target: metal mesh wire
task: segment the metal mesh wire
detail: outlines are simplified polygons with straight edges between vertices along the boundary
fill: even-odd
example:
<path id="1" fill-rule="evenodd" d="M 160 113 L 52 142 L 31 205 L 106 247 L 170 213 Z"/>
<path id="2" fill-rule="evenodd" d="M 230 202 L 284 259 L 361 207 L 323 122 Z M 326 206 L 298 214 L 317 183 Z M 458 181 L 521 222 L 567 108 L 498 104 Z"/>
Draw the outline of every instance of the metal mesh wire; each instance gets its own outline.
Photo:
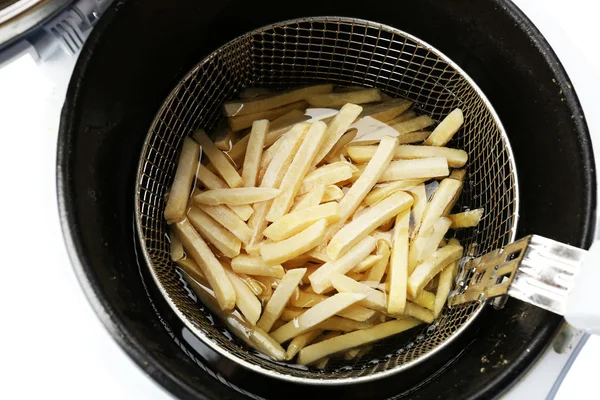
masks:
<path id="1" fill-rule="evenodd" d="M 143 248 L 154 279 L 174 310 L 194 333 L 219 352 L 256 370 L 288 379 L 315 379 L 341 383 L 348 378 L 370 377 L 402 369 L 423 359 L 460 332 L 480 312 L 481 306 L 468 304 L 445 312 L 431 325 L 378 343 L 371 352 L 360 360 L 331 362 L 325 370 L 301 369 L 267 360 L 224 334 L 192 299 L 170 260 L 166 224 L 163 217 L 164 198 L 172 181 L 181 140 L 200 128 L 211 130 L 222 119 L 221 104 L 236 96 L 241 89 L 250 85 L 282 88 L 316 82 L 377 87 L 392 96 L 411 99 L 420 111 L 440 120 L 456 107 L 461 107 L 465 116 L 464 126 L 449 145 L 469 152 L 465 188 L 456 208 L 485 208 L 484 218 L 476 229 L 462 230 L 459 238 L 465 246 L 477 242 L 479 254 L 503 246 L 514 240 L 517 216 L 517 186 L 512 154 L 505 135 L 490 105 L 468 78 L 444 56 L 419 40 L 393 28 L 362 20 L 328 17 L 288 21 L 253 31 L 221 47 L 195 67 L 172 92 L 155 118 L 142 151 L 137 190 L 137 220 Z"/>

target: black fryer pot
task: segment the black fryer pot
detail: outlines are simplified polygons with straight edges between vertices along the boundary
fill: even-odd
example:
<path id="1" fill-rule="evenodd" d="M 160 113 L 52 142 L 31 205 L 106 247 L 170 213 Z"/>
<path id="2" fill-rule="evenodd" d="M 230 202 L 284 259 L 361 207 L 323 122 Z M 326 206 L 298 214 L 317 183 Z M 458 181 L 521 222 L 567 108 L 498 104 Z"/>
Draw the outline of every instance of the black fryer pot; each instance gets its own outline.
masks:
<path id="1" fill-rule="evenodd" d="M 508 0 L 424 0 L 409 2 L 382 1 L 376 4 L 308 0 L 293 2 L 223 0 L 219 2 L 132 0 L 116 2 L 105 14 L 82 51 L 70 85 L 62 115 L 58 149 L 58 182 L 59 202 L 67 244 L 76 272 L 93 306 L 111 334 L 140 367 L 174 395 L 183 398 L 240 398 L 257 396 L 277 398 L 300 394 L 315 397 L 383 398 L 393 396 L 415 399 L 459 398 L 488 399 L 501 395 L 536 361 L 564 322 L 561 317 L 510 298 L 502 311 L 486 310 L 466 333 L 438 357 L 407 372 L 363 386 L 354 385 L 333 390 L 279 383 L 246 371 L 220 358 L 200 344 L 190 346 L 180 324 L 160 295 L 137 253 L 134 213 L 135 180 L 141 147 L 153 118 L 164 99 L 186 72 L 214 49 L 241 34 L 267 24 L 292 18 L 322 15 L 357 17 L 393 26 L 421 38 L 447 55 L 472 77 L 492 102 L 509 135 L 518 168 L 521 208 L 518 237 L 534 233 L 587 249 L 592 242 L 596 208 L 594 163 L 589 135 L 577 97 L 560 63 L 546 41 L 526 17 Z M 480 362 L 485 355 L 489 363 Z"/>

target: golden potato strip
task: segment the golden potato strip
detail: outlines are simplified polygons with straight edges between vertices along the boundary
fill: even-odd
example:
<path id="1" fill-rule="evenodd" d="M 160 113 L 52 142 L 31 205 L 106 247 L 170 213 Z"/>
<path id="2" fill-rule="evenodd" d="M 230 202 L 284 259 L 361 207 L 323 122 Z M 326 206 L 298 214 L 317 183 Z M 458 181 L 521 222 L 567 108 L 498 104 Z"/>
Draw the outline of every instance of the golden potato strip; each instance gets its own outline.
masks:
<path id="1" fill-rule="evenodd" d="M 352 124 L 364 108 L 355 104 L 351 104 L 351 102 L 346 102 L 340 110 L 335 116 L 327 128 L 324 140 L 314 159 L 315 164 L 318 164 L 330 151 Z"/>
<path id="2" fill-rule="evenodd" d="M 420 232 L 412 242 L 409 254 L 408 269 L 409 276 L 413 272 L 417 265 L 418 265 L 433 254 L 438 248 L 442 239 L 443 239 L 449 228 L 451 223 L 449 219 L 443 217 L 438 219 L 433 226 L 426 230 L 421 230 Z"/>
<path id="3" fill-rule="evenodd" d="M 452 222 L 450 227 L 454 229 L 464 228 L 477 226 L 483 215 L 484 209 L 480 208 L 478 209 L 472 210 L 454 214 L 448 215 L 448 217 Z"/>
<path id="4" fill-rule="evenodd" d="M 285 271 L 281 265 L 268 265 L 260 258 L 242 254 L 232 259 L 231 262 L 232 269 L 237 273 L 241 273 L 256 276 L 268 276 L 280 279 L 285 275 Z"/>
<path id="5" fill-rule="evenodd" d="M 378 229 L 371 233 L 372 237 L 379 241 L 384 241 L 390 246 L 392 245 L 393 237 L 393 229 L 389 231 L 385 232 Z"/>
<path id="6" fill-rule="evenodd" d="M 186 255 L 184 250 L 183 245 L 179 239 L 174 229 L 170 228 L 169 231 L 170 251 L 171 261 L 177 261 L 181 259 L 185 258 Z"/>
<path id="7" fill-rule="evenodd" d="M 436 298 L 436 294 L 425 290 L 423 290 L 415 297 L 409 296 L 408 299 L 414 304 L 432 311 L 434 310 Z M 405 309 L 405 313 L 407 313 L 406 311 Z"/>
<path id="8" fill-rule="evenodd" d="M 338 292 L 347 292 L 367 294 L 367 297 L 360 301 L 359 304 L 365 307 L 378 311 L 387 312 L 387 305 L 386 294 L 370 287 L 347 276 L 337 273 L 331 278 L 331 283 Z"/>
<path id="9" fill-rule="evenodd" d="M 450 168 L 459 168 L 465 165 L 468 159 L 468 154 L 462 150 L 443 147 L 408 145 L 399 145 L 394 155 L 394 159 L 417 159 L 435 157 L 445 157 Z M 347 150 L 348 154 L 355 163 L 365 163 L 369 161 L 375 153 L 377 146 L 348 146 Z"/>
<path id="10" fill-rule="evenodd" d="M 248 287 L 256 296 L 260 296 L 263 292 L 263 288 L 262 283 L 261 283 L 250 277 L 245 274 L 237 274 L 238 276 Z"/>
<path id="11" fill-rule="evenodd" d="M 272 89 L 261 87 L 249 87 L 247 88 L 246 88 L 241 91 L 239 96 L 241 100 L 254 99 L 260 97 L 265 97 L 272 94 Z"/>
<path id="12" fill-rule="evenodd" d="M 271 200 L 281 193 L 280 189 L 256 187 L 246 187 L 242 188 L 216 189 L 201 192 L 193 196 L 193 201 L 197 204 L 201 204 L 213 206 L 224 204 L 227 205 L 236 205 L 251 204 Z"/>
<path id="13" fill-rule="evenodd" d="M 225 271 L 236 293 L 236 306 L 252 326 L 256 324 L 261 314 L 262 307 L 260 302 L 253 292 L 250 289 L 234 272 L 226 268 Z"/>
<path id="14" fill-rule="evenodd" d="M 387 121 L 382 121 L 385 122 L 391 126 L 413 119 L 417 116 L 415 111 L 413 110 L 408 110 L 391 120 Z"/>
<path id="15" fill-rule="evenodd" d="M 227 183 L 203 165 L 199 163 L 196 177 L 199 182 L 208 189 L 221 189 L 228 188 Z"/>
<path id="16" fill-rule="evenodd" d="M 376 240 L 368 236 L 361 240 L 351 249 L 345 254 L 337 260 L 328 262 L 323 265 L 312 274 L 309 278 L 313 290 L 317 293 L 322 293 L 331 287 L 331 280 L 334 275 L 338 273 L 342 274 L 346 274 L 360 262 L 366 258 L 375 248 L 377 244 Z"/>
<path id="17" fill-rule="evenodd" d="M 381 101 L 381 95 L 379 89 L 373 88 L 371 89 L 363 89 L 350 92 L 338 93 L 317 94 L 306 98 L 307 102 L 313 107 L 326 108 L 334 108 L 341 107 L 348 103 L 356 104 L 360 104 Z"/>
<path id="18" fill-rule="evenodd" d="M 431 135 L 431 131 L 422 130 L 408 133 L 400 135 L 397 137 L 399 145 L 402 145 L 414 143 L 418 143 L 422 142 L 427 139 Z"/>
<path id="19" fill-rule="evenodd" d="M 410 179 L 408 180 L 404 180 L 396 181 L 379 186 L 374 189 L 366 196 L 364 201 L 366 205 L 371 206 L 386 198 L 390 195 L 400 190 L 408 190 L 424 182 L 424 179 Z"/>
<path id="20" fill-rule="evenodd" d="M 325 240 L 329 239 L 341 228 L 356 209 L 379 179 L 388 166 L 390 162 L 397 144 L 397 139 L 390 137 L 384 137 L 379 144 L 376 154 L 363 171 L 347 193 L 343 197 L 340 202 L 340 221 L 334 224 L 329 227 L 325 236 Z"/>
<path id="21" fill-rule="evenodd" d="M 251 347 L 264 354 L 271 357 L 276 360 L 281 361 L 285 360 L 285 350 L 267 334 L 261 329 L 251 325 L 240 316 L 235 313 L 221 311 L 219 306 L 212 291 L 192 277 L 186 274 L 184 277 L 188 281 L 200 300 L 209 310 L 220 318 L 220 319 L 231 332 Z"/>
<path id="22" fill-rule="evenodd" d="M 398 123 L 390 126 L 393 128 L 401 135 L 411 133 L 417 131 L 423 130 L 423 129 L 433 125 L 435 122 L 432 118 L 426 115 L 422 115 L 413 119 L 403 122 Z"/>
<path id="23" fill-rule="evenodd" d="M 451 140 L 454 135 L 461 127 L 464 121 L 464 117 L 461 109 L 457 108 L 447 115 L 434 130 L 429 138 L 425 142 L 426 145 L 435 146 L 443 146 Z"/>
<path id="24" fill-rule="evenodd" d="M 290 305 L 294 307 L 301 308 L 308 308 L 313 306 L 326 299 L 327 296 L 320 294 L 313 293 L 309 293 L 303 290 L 299 290 L 297 294 L 293 296 L 290 300 Z"/>
<path id="25" fill-rule="evenodd" d="M 347 319 L 355 321 L 362 322 L 366 321 L 370 319 L 375 315 L 376 311 L 367 308 L 357 304 L 354 304 L 343 310 L 337 313 L 336 315 Z"/>
<path id="26" fill-rule="evenodd" d="M 199 162 L 200 152 L 200 148 L 196 142 L 189 137 L 185 137 L 183 141 L 182 149 L 179 157 L 174 179 L 165 208 L 164 216 L 168 223 L 173 223 L 182 220 L 185 216 L 188 200 L 190 196 L 191 186 L 194 179 Z"/>
<path id="27" fill-rule="evenodd" d="M 390 162 L 388 167 L 378 180 L 378 182 L 383 182 L 412 179 L 430 179 L 449 175 L 449 171 L 447 161 L 445 157 L 433 157 L 428 158 L 409 160 L 399 160 Z"/>
<path id="28" fill-rule="evenodd" d="M 400 320 L 395 320 L 376 325 L 370 328 L 341 335 L 303 348 L 298 354 L 298 358 L 297 363 L 305 365 L 310 364 L 322 358 L 339 352 L 357 347 L 365 344 L 372 343 L 397 334 L 410 329 L 420 324 L 422 322 L 412 319 L 407 318 Z"/>
<path id="29" fill-rule="evenodd" d="M 285 342 L 307 331 L 333 316 L 338 312 L 365 298 L 365 294 L 345 293 L 338 293 L 326 299 L 312 307 L 298 317 L 282 326 L 271 334 L 274 340 L 280 343 Z"/>
<path id="30" fill-rule="evenodd" d="M 281 150 L 271 162 L 261 182 L 260 187 L 278 188 L 284 175 L 290 164 L 294 154 L 300 145 L 307 129 L 309 125 L 305 123 L 301 123 L 294 126 L 286 136 L 281 146 Z M 254 205 L 255 211 L 249 220 L 248 224 L 252 232 L 252 238 L 247 247 L 250 251 L 258 246 L 263 237 L 263 231 L 267 225 L 266 216 L 272 203 L 270 202 L 262 202 Z"/>
<path id="31" fill-rule="evenodd" d="M 293 307 L 292 308 L 288 307 L 286 307 L 283 311 L 281 316 L 280 319 L 286 322 L 290 321 L 298 317 L 307 310 L 305 310 L 305 309 Z"/>
<path id="32" fill-rule="evenodd" d="M 303 100 L 310 96 L 331 92 L 333 89 L 333 84 L 323 84 L 294 89 L 276 94 L 254 101 L 233 101 L 224 104 L 224 109 L 225 115 L 229 117 L 242 115 L 253 114 L 272 109 Z"/>
<path id="33" fill-rule="evenodd" d="M 305 253 L 319 244 L 323 239 L 327 223 L 327 219 L 321 219 L 310 226 L 301 232 L 289 238 L 279 242 L 269 243 L 265 244 L 260 247 L 260 254 L 267 263 L 274 264 L 279 264 Z"/>
<path id="34" fill-rule="evenodd" d="M 193 138 L 200 144 L 203 153 L 211 162 L 214 167 L 228 185 L 230 187 L 242 187 L 243 182 L 241 177 L 222 151 L 218 149 L 202 129 L 200 129 L 194 133 Z"/>
<path id="35" fill-rule="evenodd" d="M 334 145 L 324 158 L 325 162 L 332 163 L 340 159 L 339 155 L 348 153 L 344 151 L 346 145 L 350 143 L 357 136 L 358 130 L 353 128 L 345 132 L 340 138 Z"/>
<path id="36" fill-rule="evenodd" d="M 364 260 L 359 263 L 351 270 L 352 272 L 361 273 L 371 268 L 380 261 L 383 257 L 383 256 L 379 254 L 374 254 L 376 255 L 371 255 L 367 256 Z"/>
<path id="37" fill-rule="evenodd" d="M 433 312 L 416 304 L 407 301 L 404 313 L 404 315 L 420 320 L 424 322 L 429 323 L 433 322 L 434 318 Z"/>
<path id="38" fill-rule="evenodd" d="M 372 282 L 379 283 L 386 271 L 388 266 L 390 254 L 390 245 L 384 240 L 377 240 L 377 255 L 381 255 L 381 259 L 369 270 L 364 279 L 364 281 L 368 282 Z"/>
<path id="39" fill-rule="evenodd" d="M 344 197 L 344 192 L 338 186 L 334 185 L 329 185 L 325 187 L 323 196 L 322 197 L 321 202 L 324 203 L 341 199 Z"/>
<path id="40" fill-rule="evenodd" d="M 413 202 L 413 198 L 405 192 L 399 191 L 366 210 L 363 214 L 353 219 L 335 234 L 327 246 L 327 255 L 333 260 L 335 260 L 346 252 L 359 241 L 368 235 L 379 226 L 388 220 L 404 210 L 409 209 Z"/>
<path id="41" fill-rule="evenodd" d="M 308 192 L 318 185 L 328 186 L 345 180 L 351 178 L 355 168 L 351 163 L 340 161 L 322 166 L 307 174 L 303 180 L 299 189 L 296 195 L 301 195 Z"/>
<path id="42" fill-rule="evenodd" d="M 286 350 L 286 360 L 290 360 L 294 358 L 299 351 L 314 341 L 323 331 L 318 329 L 316 329 L 304 333 L 295 337 L 289 344 Z"/>
<path id="43" fill-rule="evenodd" d="M 215 138 L 214 142 L 217 148 L 221 150 L 226 152 L 231 150 L 232 146 L 238 141 L 237 133 L 233 132 L 228 125 L 226 121 L 222 121 L 217 128 L 213 135 Z"/>
<path id="44" fill-rule="evenodd" d="M 412 195 L 414 200 L 412 209 L 411 211 L 413 219 L 413 227 L 411 231 L 409 237 L 412 239 L 419 233 L 423 213 L 427 205 L 427 196 L 425 186 L 424 184 L 420 184 L 415 186 L 408 189 L 408 192 Z"/>
<path id="45" fill-rule="evenodd" d="M 288 113 L 293 110 L 304 110 L 308 107 L 308 103 L 303 100 L 288 104 L 280 107 L 251 114 L 235 116 L 229 118 L 229 125 L 232 131 L 236 132 L 252 126 L 253 122 L 257 120 L 263 120 L 263 119 L 271 121 Z"/>
<path id="46" fill-rule="evenodd" d="M 218 302 L 222 310 L 230 310 L 234 308 L 236 300 L 236 293 L 221 264 L 199 234 L 186 218 L 176 224 L 175 227 L 178 236 L 187 252 L 200 268 L 206 277 L 211 287 L 214 291 Z"/>
<path id="47" fill-rule="evenodd" d="M 312 124 L 285 175 L 281 183 L 280 188 L 282 191 L 273 201 L 267 217 L 267 221 L 273 222 L 280 218 L 288 212 L 307 172 L 314 164 L 313 160 L 324 138 L 325 131 L 327 127 L 322 121 L 318 121 Z"/>
<path id="48" fill-rule="evenodd" d="M 300 232 L 320 219 L 326 219 L 328 223 L 336 222 L 339 218 L 339 205 L 334 202 L 328 203 L 292 212 L 283 216 L 264 230 L 263 234 L 268 238 L 275 241 L 280 241 L 288 238 Z"/>
<path id="49" fill-rule="evenodd" d="M 369 116 L 381 122 L 385 123 L 390 121 L 397 117 L 401 114 L 408 110 L 414 102 L 404 99 L 393 99 L 393 100 L 381 103 L 364 109 L 358 118 L 363 118 Z"/>
<path id="50" fill-rule="evenodd" d="M 425 209 L 422 219 L 421 229 L 427 229 L 433 225 L 439 218 L 448 214 L 446 210 L 455 200 L 462 186 L 462 182 L 454 179 L 447 178 L 442 180 Z"/>
<path id="51" fill-rule="evenodd" d="M 409 253 L 408 237 L 410 210 L 407 210 L 397 215 L 394 230 L 394 236 L 390 261 L 389 275 L 388 279 L 389 283 L 389 288 L 387 306 L 387 311 L 389 314 L 398 315 L 403 313 L 406 303 L 406 297 L 408 274 L 408 251 Z"/>
<path id="52" fill-rule="evenodd" d="M 435 297 L 433 310 L 434 312 L 434 317 L 437 318 L 440 314 L 447 300 L 449 294 L 454 284 L 454 280 L 458 269 L 458 261 L 454 261 L 448 265 L 440 272 L 439 277 L 438 285 Z M 426 293 L 424 291 L 420 293 Z"/>
<path id="53" fill-rule="evenodd" d="M 357 321 L 337 316 L 333 316 L 324 321 L 317 325 L 318 328 L 328 331 L 334 331 L 349 332 L 357 330 L 366 329 L 372 327 L 373 323 Z M 364 295 L 358 295 L 361 296 L 366 296 Z"/>
<path id="54" fill-rule="evenodd" d="M 236 214 L 228 208 L 223 205 L 214 206 L 202 205 L 198 205 L 198 207 L 221 225 L 228 230 L 245 244 L 249 242 L 252 236 L 252 231 L 244 221 Z"/>
<path id="55" fill-rule="evenodd" d="M 204 169 L 203 173 L 203 179 L 206 178 L 212 182 L 210 183 L 220 185 L 222 182 L 222 186 L 217 186 L 209 187 L 206 185 L 209 190 L 227 189 L 228 187 L 226 183 L 215 175 L 210 171 L 200 164 L 199 169 L 199 175 L 201 169 Z M 247 221 L 250 217 L 254 211 L 251 205 L 247 204 L 241 205 L 226 205 L 243 220 Z M 196 188 L 192 195 L 192 199 L 196 196 L 203 192 Z M 219 180 L 212 180 L 212 176 L 213 177 Z M 208 174 L 212 174 L 211 178 Z"/>
<path id="56" fill-rule="evenodd" d="M 196 206 L 192 206 L 188 212 L 188 219 L 197 231 L 222 253 L 227 257 L 234 258 L 240 253 L 241 245 L 241 241 L 234 235 L 230 231 L 226 229 L 207 214 Z"/>
<path id="57" fill-rule="evenodd" d="M 258 321 L 256 325 L 268 333 L 277 319 L 281 316 L 282 312 L 296 288 L 301 281 L 302 277 L 306 271 L 306 269 L 301 268 L 288 271 L 279 283 L 265 307 L 261 317 Z"/>
<path id="58" fill-rule="evenodd" d="M 284 268 L 289 269 L 291 269 L 306 266 L 304 265 L 308 264 L 311 259 L 308 255 L 302 255 L 298 257 L 288 261 L 286 263 L 282 264 Z"/>
<path id="59" fill-rule="evenodd" d="M 463 249 L 460 245 L 448 245 L 439 249 L 432 255 L 417 266 L 408 279 L 408 290 L 411 296 L 416 297 L 429 281 L 445 267 L 461 258 Z"/>
<path id="60" fill-rule="evenodd" d="M 205 285 L 209 285 L 208 281 L 207 281 L 206 277 L 198 265 L 190 258 L 184 258 L 177 261 L 177 264 L 184 272 L 192 277 L 199 282 Z"/>
<path id="61" fill-rule="evenodd" d="M 317 185 L 310 190 L 307 194 L 297 197 L 295 202 L 291 209 L 291 212 L 298 211 L 311 207 L 314 207 L 320 204 L 322 200 L 325 193 L 326 187 L 323 185 Z"/>
<path id="62" fill-rule="evenodd" d="M 463 182 L 466 174 L 466 170 L 464 169 L 456 169 L 458 170 L 453 170 L 449 177 L 450 178 Z"/>
<path id="63" fill-rule="evenodd" d="M 258 171 L 263 150 L 266 135 L 269 128 L 269 120 L 257 120 L 253 122 L 250 134 L 243 166 L 242 174 L 243 186 L 248 187 L 252 187 L 256 186 Z"/>

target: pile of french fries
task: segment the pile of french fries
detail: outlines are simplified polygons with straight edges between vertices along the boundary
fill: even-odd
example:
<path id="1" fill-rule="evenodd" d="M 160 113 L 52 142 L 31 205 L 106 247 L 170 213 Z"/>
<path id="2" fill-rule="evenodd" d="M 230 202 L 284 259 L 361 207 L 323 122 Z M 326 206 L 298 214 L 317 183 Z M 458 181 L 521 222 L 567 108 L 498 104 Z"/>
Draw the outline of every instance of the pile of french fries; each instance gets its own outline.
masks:
<path id="1" fill-rule="evenodd" d="M 246 89 L 238 100 L 223 105 L 228 124 L 219 126 L 214 143 L 202 129 L 185 138 L 164 213 L 170 228 L 171 255 L 204 304 L 222 319 L 230 330 L 251 346 L 277 360 L 287 360 L 323 368 L 333 355 L 342 354 L 346 361 L 365 355 L 375 342 L 431 321 L 440 315 L 452 286 L 463 249 L 457 239 L 444 239 L 449 230 L 476 226 L 483 215 L 482 209 L 450 214 L 463 185 L 467 152 L 445 147 L 464 122 L 462 112 L 457 108 L 436 126 L 431 117 L 416 114 L 408 100 L 390 98 L 377 89 L 351 88 L 334 89 L 333 85 L 324 84 L 277 92 L 260 89 Z M 309 116 L 315 109 L 326 109 L 328 117 Z"/>

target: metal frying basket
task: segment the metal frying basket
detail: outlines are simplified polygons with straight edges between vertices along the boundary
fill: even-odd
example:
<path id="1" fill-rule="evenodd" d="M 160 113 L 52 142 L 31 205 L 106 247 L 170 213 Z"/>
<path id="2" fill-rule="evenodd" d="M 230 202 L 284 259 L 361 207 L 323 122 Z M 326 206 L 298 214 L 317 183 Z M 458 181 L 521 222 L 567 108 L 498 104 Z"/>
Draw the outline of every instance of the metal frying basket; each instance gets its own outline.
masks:
<path id="1" fill-rule="evenodd" d="M 387 94 L 412 100 L 418 110 L 439 120 L 459 106 L 465 115 L 465 124 L 449 146 L 463 149 L 469 153 L 465 186 L 457 205 L 460 209 L 484 207 L 484 217 L 477 228 L 462 231 L 459 238 L 464 245 L 477 244 L 478 255 L 500 248 L 514 240 L 518 214 L 518 191 L 515 167 L 511 149 L 500 121 L 483 93 L 463 71 L 443 54 L 415 37 L 391 27 L 363 20 L 337 17 L 314 17 L 283 22 L 261 28 L 239 37 L 216 50 L 192 69 L 170 94 L 153 121 L 141 154 L 136 193 L 136 220 L 145 258 L 156 283 L 174 311 L 194 334 L 214 350 L 246 367 L 277 378 L 309 383 L 332 384 L 353 383 L 398 372 L 425 359 L 457 336 L 481 311 L 482 305 L 473 303 L 445 310 L 434 323 L 378 343 L 368 355 L 357 361 L 331 361 L 325 370 L 305 369 L 269 360 L 223 333 L 195 300 L 174 263 L 170 261 L 167 226 L 163 217 L 165 195 L 171 185 L 182 139 L 200 128 L 211 130 L 222 118 L 221 103 L 236 96 L 241 89 L 250 85 L 283 88 L 315 82 L 329 82 L 341 85 L 359 85 L 379 88 Z"/>

